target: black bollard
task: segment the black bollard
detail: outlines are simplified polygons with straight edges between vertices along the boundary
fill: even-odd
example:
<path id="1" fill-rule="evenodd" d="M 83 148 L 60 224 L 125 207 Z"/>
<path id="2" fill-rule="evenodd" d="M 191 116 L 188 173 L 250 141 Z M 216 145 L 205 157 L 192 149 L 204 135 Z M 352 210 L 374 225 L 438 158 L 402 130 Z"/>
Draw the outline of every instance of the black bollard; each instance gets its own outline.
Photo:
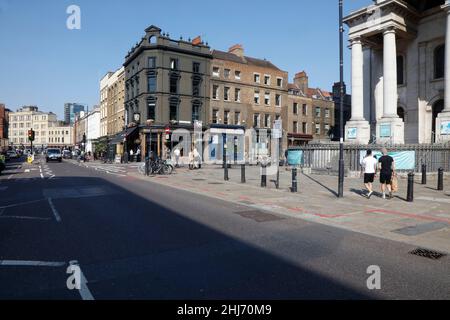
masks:
<path id="1" fill-rule="evenodd" d="M 409 202 L 413 202 L 414 198 L 414 173 L 412 172 L 411 171 L 408 175 L 407 195 L 407 201 Z"/>
<path id="2" fill-rule="evenodd" d="M 422 164 L 422 185 L 426 185 L 427 183 L 427 166 L 426 164 Z"/>
<path id="3" fill-rule="evenodd" d="M 438 189 L 436 190 L 440 191 L 443 191 L 444 189 L 444 170 L 443 168 L 439 168 L 438 171 Z"/>
<path id="4" fill-rule="evenodd" d="M 227 157 L 225 156 L 224 174 L 224 179 L 225 181 L 229 181 L 228 168 Z"/>
<path id="5" fill-rule="evenodd" d="M 150 174 L 150 160 L 151 159 L 147 158 L 145 160 L 145 171 L 147 176 L 151 175 Z"/>
<path id="6" fill-rule="evenodd" d="M 297 168 L 293 168 L 292 171 L 292 184 L 291 191 L 292 193 L 296 193 L 297 191 Z"/>
<path id="7" fill-rule="evenodd" d="M 267 167 L 266 165 L 262 165 L 261 168 L 261 187 L 264 188 L 267 186 L 267 182 L 266 167 Z"/>
<path id="8" fill-rule="evenodd" d="M 245 164 L 242 164 L 241 167 L 241 183 L 246 183 L 245 167 Z"/>

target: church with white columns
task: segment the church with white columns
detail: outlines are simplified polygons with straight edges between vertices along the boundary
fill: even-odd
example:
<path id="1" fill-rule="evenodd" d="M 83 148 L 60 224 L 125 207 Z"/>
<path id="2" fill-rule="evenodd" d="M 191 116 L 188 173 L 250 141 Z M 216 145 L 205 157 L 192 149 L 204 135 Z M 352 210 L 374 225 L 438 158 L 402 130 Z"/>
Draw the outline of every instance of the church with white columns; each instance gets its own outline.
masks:
<path id="1" fill-rule="evenodd" d="M 450 141 L 450 45 L 450 0 L 374 0 L 372 5 L 347 15 L 343 20 L 349 28 L 349 38 L 351 54 L 352 112 L 351 120 L 347 122 L 345 130 L 347 143 L 364 144 L 372 143 L 387 144 L 445 143 Z"/>

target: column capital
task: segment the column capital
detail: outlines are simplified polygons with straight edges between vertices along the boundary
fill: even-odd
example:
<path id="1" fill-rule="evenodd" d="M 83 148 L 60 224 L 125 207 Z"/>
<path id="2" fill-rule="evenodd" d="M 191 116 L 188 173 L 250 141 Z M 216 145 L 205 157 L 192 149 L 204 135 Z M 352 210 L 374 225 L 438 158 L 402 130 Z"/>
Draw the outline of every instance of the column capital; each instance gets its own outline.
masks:
<path id="1" fill-rule="evenodd" d="M 450 1 L 448 0 L 446 0 L 444 4 L 441 7 L 443 10 L 447 12 L 447 14 L 450 14 Z"/>
<path id="2" fill-rule="evenodd" d="M 362 42 L 361 36 L 357 36 L 349 39 L 351 45 L 356 44 L 361 44 Z"/>
<path id="3" fill-rule="evenodd" d="M 383 29 L 383 35 L 394 33 L 393 34 L 397 33 L 396 32 L 395 27 L 391 26 L 389 27 L 387 27 Z"/>

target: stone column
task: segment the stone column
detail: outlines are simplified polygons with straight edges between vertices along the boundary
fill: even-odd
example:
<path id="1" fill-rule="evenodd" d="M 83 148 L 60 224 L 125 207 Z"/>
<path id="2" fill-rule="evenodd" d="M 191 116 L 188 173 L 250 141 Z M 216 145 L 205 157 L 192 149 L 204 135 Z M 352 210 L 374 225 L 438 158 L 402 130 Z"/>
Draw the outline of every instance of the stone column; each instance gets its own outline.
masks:
<path id="1" fill-rule="evenodd" d="M 351 54 L 352 70 L 351 74 L 352 96 L 352 107 L 351 111 L 352 115 L 351 120 L 355 121 L 359 121 L 364 120 L 364 106 L 363 83 L 363 53 L 361 39 L 357 38 L 352 40 L 351 41 Z"/>
<path id="2" fill-rule="evenodd" d="M 383 33 L 384 42 L 383 55 L 383 71 L 384 87 L 383 100 L 384 104 L 383 113 L 383 118 L 397 118 L 397 98 L 398 100 L 397 91 L 397 66 L 396 37 L 394 28 L 388 28 Z"/>
<path id="3" fill-rule="evenodd" d="M 345 130 L 345 139 L 347 143 L 360 144 L 368 144 L 370 140 L 370 126 L 364 117 L 364 81 L 363 74 L 364 66 L 363 49 L 360 36 L 355 38 L 351 39 L 352 63 L 352 77 L 351 81 L 352 89 L 352 115 L 351 120 L 346 123 Z"/>
<path id="4" fill-rule="evenodd" d="M 403 120 L 397 115 L 398 99 L 397 86 L 397 62 L 396 39 L 395 29 L 391 27 L 384 30 L 383 33 L 383 117 L 378 121 L 376 130 L 378 143 L 393 144 L 404 144 L 405 141 L 404 126 Z"/>
<path id="5" fill-rule="evenodd" d="M 444 113 L 450 112 L 450 1 L 447 0 L 443 7 L 447 14 L 446 19 L 446 27 L 445 48 L 445 86 L 444 109 Z"/>
<path id="6" fill-rule="evenodd" d="M 445 73 L 444 104 L 444 109 L 438 116 L 436 120 L 436 142 L 441 143 L 450 142 L 450 133 L 449 135 L 450 127 L 450 1 L 447 0 L 442 8 L 446 13 L 446 17 L 445 58 Z"/>

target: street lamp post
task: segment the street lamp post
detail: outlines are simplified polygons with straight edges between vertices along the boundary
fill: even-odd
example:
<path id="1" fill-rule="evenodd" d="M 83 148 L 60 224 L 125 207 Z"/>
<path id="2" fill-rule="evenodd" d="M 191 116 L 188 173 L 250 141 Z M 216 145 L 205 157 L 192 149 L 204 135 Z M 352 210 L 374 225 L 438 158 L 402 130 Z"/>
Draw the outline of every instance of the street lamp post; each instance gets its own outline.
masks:
<path id="1" fill-rule="evenodd" d="M 340 138 L 339 161 L 339 170 L 338 193 L 338 197 L 341 198 L 343 197 L 344 189 L 344 137 L 343 114 L 344 76 L 343 39 L 344 30 L 343 23 L 343 0 L 339 0 L 339 38 L 340 46 L 339 44 L 340 56 L 340 125 Z"/>

